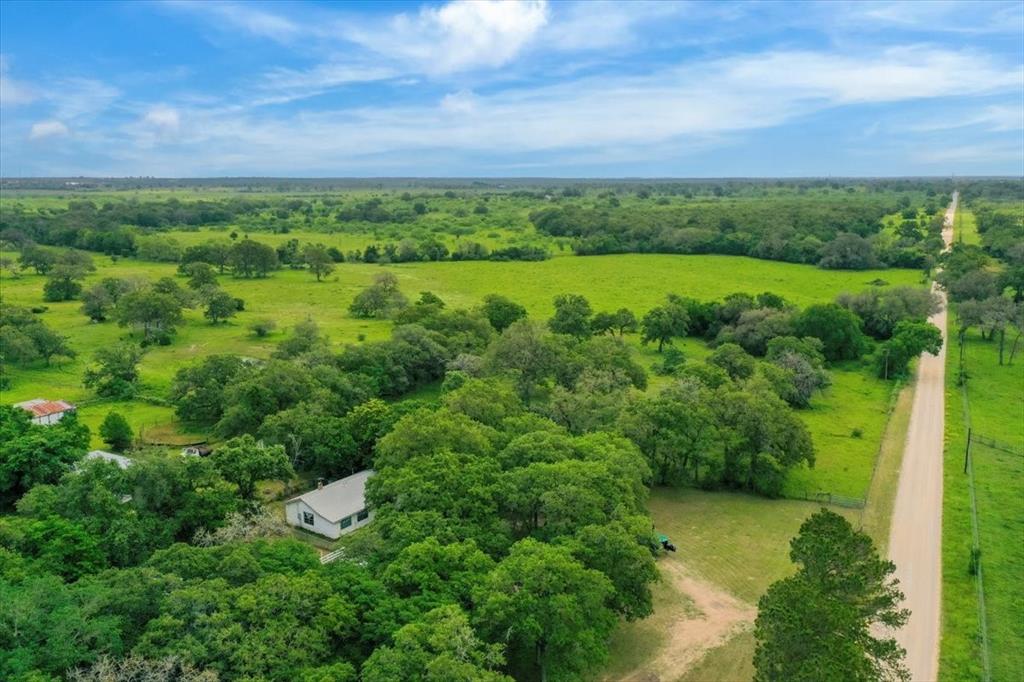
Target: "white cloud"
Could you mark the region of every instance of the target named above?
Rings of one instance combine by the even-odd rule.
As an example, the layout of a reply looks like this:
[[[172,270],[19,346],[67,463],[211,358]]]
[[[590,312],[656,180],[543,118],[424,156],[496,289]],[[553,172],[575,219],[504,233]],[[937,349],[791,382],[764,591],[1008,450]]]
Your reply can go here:
[[[288,18],[260,9],[253,3],[243,3],[212,0],[199,1],[191,0],[164,0],[163,4],[168,7],[209,17],[222,26],[226,25],[244,30],[251,34],[284,43],[290,42],[304,32],[304,27]]]
[[[442,110],[452,113],[461,114],[471,113],[475,111],[477,104],[476,96],[470,91],[462,90],[460,91],[446,94],[440,101],[440,106]]]
[[[121,91],[117,88],[95,79],[76,77],[59,80],[48,86],[44,96],[54,104],[56,118],[67,120],[91,117],[102,112],[112,105],[121,95]]]
[[[5,57],[0,54],[0,107],[6,108],[30,103],[36,100],[38,95],[34,88],[27,84],[16,80],[9,76],[9,67]]]
[[[951,146],[933,145],[915,154],[918,160],[929,163],[966,164],[970,163],[983,164],[999,161],[1019,161],[1024,162],[1024,149],[1019,145],[1009,145],[986,143],[982,144],[955,145]]]
[[[965,115],[948,116],[941,119],[932,119],[927,121],[906,126],[906,130],[912,132],[931,132],[978,126],[990,131],[998,132],[1020,130],[1024,129],[1024,106],[991,105],[976,110]]]
[[[261,93],[252,103],[258,105],[283,103],[319,95],[341,86],[385,80],[395,77],[398,73],[390,67],[375,65],[364,65],[352,63],[326,63],[304,71],[281,68],[274,69],[265,74],[262,81],[257,86]]]
[[[897,101],[946,96],[971,95],[1019,88],[1024,76],[1021,66],[1010,68],[996,64],[987,56],[965,51],[953,51],[921,46],[886,48],[869,57],[815,52],[783,51],[726,59],[720,65],[720,73],[729,83],[756,91],[780,91],[790,98],[823,98],[835,104]]]
[[[485,67],[499,67],[514,59],[548,21],[548,8],[545,0],[524,0],[517,2],[498,0],[454,0],[438,8],[424,7],[416,14],[399,13],[382,27],[367,27],[349,26],[342,29],[346,38],[380,54],[397,58],[420,72],[442,74]]]
[[[678,155],[734,142],[738,133],[784,124],[815,113],[856,104],[976,96],[1019,91],[1020,70],[974,52],[907,47],[864,54],[828,51],[770,51],[661,67],[643,76],[604,75],[541,86],[525,85],[486,90],[454,89],[439,99],[413,104],[379,99],[372,105],[328,109],[260,108],[261,102],[232,101],[229,105],[182,100],[138,112],[136,122],[109,132],[95,125],[85,131],[76,123],[75,143],[85,153],[107,159],[130,174],[190,175],[272,173],[346,173],[371,168],[397,173],[455,163],[460,159],[494,158],[502,168],[540,166],[553,157],[594,163],[634,159],[640,162],[668,153]],[[358,78],[361,72],[339,68],[305,72],[279,70],[272,73],[269,93],[310,92]],[[155,134],[160,125],[176,128],[173,136]]]
[[[974,0],[962,1],[946,0],[856,0],[847,2],[827,2],[819,3],[823,10],[834,18],[837,24],[848,27],[854,26],[875,28],[881,30],[921,30],[955,33],[1006,33],[1019,35],[1024,29],[1024,6],[1018,0],[1000,1],[988,0],[982,4]]]
[[[39,140],[54,137],[63,137],[69,135],[69,129],[65,124],[57,120],[47,120],[34,123],[31,127],[29,135],[29,139],[34,140]]]
[[[153,128],[162,133],[174,133],[179,129],[181,121],[179,110],[165,105],[156,105],[148,110],[143,118],[143,123]]]
[[[556,51],[588,50],[618,46],[638,47],[641,40],[637,30],[644,25],[676,18],[687,10],[688,4],[669,0],[620,2],[612,0],[586,0],[582,2],[564,3],[553,6],[557,11],[544,29],[542,37],[546,48]],[[712,11],[711,7],[704,7],[702,11]]]

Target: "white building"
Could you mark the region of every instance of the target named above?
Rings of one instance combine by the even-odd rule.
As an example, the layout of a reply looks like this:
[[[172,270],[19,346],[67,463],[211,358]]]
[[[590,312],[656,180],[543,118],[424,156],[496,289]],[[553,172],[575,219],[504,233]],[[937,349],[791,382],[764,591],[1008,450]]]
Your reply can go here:
[[[373,519],[373,512],[366,509],[365,496],[365,483],[374,472],[370,470],[365,470],[321,487],[287,501],[285,509],[286,521],[291,525],[334,539],[368,524]]]
[[[120,455],[100,450],[92,450],[85,455],[87,460],[99,459],[116,464],[122,469],[126,469],[134,463],[130,458]]]
[[[39,398],[14,404],[14,406],[22,409],[28,412],[32,415],[31,422],[42,425],[51,425],[56,423],[61,420],[66,413],[74,412],[76,409],[75,405],[61,400],[54,401]]]

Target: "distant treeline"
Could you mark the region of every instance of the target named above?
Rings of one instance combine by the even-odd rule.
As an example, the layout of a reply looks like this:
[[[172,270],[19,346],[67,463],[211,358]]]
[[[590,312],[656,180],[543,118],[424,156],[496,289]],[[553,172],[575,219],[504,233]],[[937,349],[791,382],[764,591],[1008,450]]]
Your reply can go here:
[[[636,206],[623,206],[612,196],[605,205],[590,207],[571,205],[545,208],[531,213],[530,219],[539,231],[548,235],[574,238],[574,250],[581,255],[634,252],[642,253],[725,254],[801,263],[814,263],[826,268],[863,269],[874,267],[924,267],[941,246],[941,209],[946,197],[932,190],[922,209],[931,220],[919,231],[899,235],[898,239],[882,238],[883,217],[898,213],[908,220],[916,220],[919,212],[909,196],[891,193],[864,194],[858,193],[803,196],[778,196],[761,200],[701,201],[686,204],[658,200],[638,211]]]

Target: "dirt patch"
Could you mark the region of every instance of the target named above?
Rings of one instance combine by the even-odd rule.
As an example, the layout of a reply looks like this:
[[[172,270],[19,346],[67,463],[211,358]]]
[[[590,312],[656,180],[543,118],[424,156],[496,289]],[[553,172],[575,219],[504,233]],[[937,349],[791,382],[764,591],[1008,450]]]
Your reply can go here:
[[[697,575],[677,559],[669,557],[658,562],[664,580],[670,581],[676,590],[690,599],[695,609],[683,610],[670,624],[667,640],[657,655],[640,669],[621,678],[627,682],[674,682],[682,676],[710,650],[722,644],[736,633],[751,627],[757,610]]]

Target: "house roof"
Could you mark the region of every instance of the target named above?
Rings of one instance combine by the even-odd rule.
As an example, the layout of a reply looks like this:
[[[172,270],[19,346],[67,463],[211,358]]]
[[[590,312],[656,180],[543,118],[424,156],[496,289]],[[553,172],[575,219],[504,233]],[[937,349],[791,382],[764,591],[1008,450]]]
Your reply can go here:
[[[365,483],[375,473],[371,470],[365,470],[288,500],[288,503],[301,500],[322,517],[333,523],[358,512],[365,508]]]
[[[134,462],[129,458],[121,455],[100,450],[94,450],[86,453],[86,459],[100,459],[117,464],[120,468],[125,469]]]
[[[75,409],[74,405],[65,401],[60,400],[52,401],[44,399],[34,399],[14,404],[14,406],[32,413],[34,417],[43,417]]]

